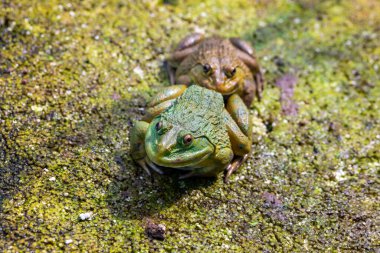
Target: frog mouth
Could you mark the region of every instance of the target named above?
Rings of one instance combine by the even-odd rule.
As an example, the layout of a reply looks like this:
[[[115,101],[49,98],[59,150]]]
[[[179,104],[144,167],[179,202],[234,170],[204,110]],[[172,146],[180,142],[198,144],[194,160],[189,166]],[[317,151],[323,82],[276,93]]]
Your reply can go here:
[[[146,156],[145,160],[149,167],[160,174],[164,174],[163,170],[168,170],[177,169],[182,170],[189,171],[193,170],[197,168],[196,165],[201,163],[209,157],[209,153],[205,152],[202,156],[196,159],[192,159],[191,161],[192,161],[196,160],[196,164],[195,164],[190,166],[182,165],[188,161],[178,160],[171,160],[160,162],[156,159],[151,159],[148,154],[148,156]],[[165,165],[161,165],[163,164],[167,164],[167,166]]]
[[[223,83],[221,84],[208,84],[206,88],[217,91],[218,92],[225,96],[226,95],[230,95],[234,93],[238,90],[238,85],[232,84],[227,84]]]
[[[161,166],[155,163],[149,159],[150,158],[146,156],[144,160],[145,160],[145,164],[148,166],[144,168],[146,169],[150,169],[156,172],[161,175],[167,174],[171,172],[173,172],[173,168]],[[184,167],[177,168],[181,171],[183,171],[182,173],[179,177],[179,179],[185,179],[191,177],[195,175],[193,171],[197,169],[197,167],[184,166]],[[148,171],[147,171],[150,176],[152,174]],[[184,171],[187,171],[186,174]]]

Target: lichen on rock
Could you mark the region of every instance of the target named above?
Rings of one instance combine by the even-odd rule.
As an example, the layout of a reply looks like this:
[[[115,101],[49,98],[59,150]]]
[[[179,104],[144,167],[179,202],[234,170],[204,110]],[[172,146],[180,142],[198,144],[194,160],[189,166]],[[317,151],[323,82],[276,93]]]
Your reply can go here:
[[[379,3],[375,0],[324,1],[308,0],[286,1],[124,1],[6,1],[0,2],[0,252],[49,251],[188,252],[271,252],[340,251],[375,252],[379,250],[378,220],[380,207],[379,187],[380,149],[380,77]],[[194,31],[241,37],[253,45],[265,73],[266,86],[262,101],[253,103],[251,111],[255,118],[255,141],[252,154],[245,165],[225,185],[221,179],[200,178],[178,181],[176,175],[155,176],[153,180],[134,164],[128,154],[129,148],[128,131],[133,119],[140,119],[144,111],[145,101],[159,89],[170,84],[161,63],[180,38]],[[291,99],[297,106],[297,114],[282,114],[281,91],[275,84],[281,76],[293,75],[297,80]],[[145,232],[146,220],[165,226],[165,241],[152,240]],[[92,214],[90,219],[80,219],[80,214]]]

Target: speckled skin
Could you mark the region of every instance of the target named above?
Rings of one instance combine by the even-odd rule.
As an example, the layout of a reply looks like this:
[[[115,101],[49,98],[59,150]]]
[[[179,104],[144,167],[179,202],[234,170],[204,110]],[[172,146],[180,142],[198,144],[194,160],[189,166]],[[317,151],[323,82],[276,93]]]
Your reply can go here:
[[[276,252],[378,252],[380,243],[379,222],[380,98],[379,76],[380,72],[380,6],[377,0],[320,1],[312,0],[247,1],[191,1],[96,1],[40,1],[18,0],[0,2],[0,252]],[[164,59],[169,45],[175,43],[195,28],[203,28],[208,35],[215,31],[226,37],[238,36],[246,39],[255,47],[268,84],[261,102],[255,104],[251,111],[255,116],[253,152],[243,168],[230,178],[231,184],[203,177],[180,181],[172,175],[156,175],[153,180],[131,160],[129,134],[131,119],[140,120],[148,98],[169,85],[157,59]],[[287,116],[282,113],[281,90],[275,84],[285,73],[297,76],[293,99],[299,107],[297,116]],[[145,230],[147,219],[167,227],[165,241],[157,241],[148,237]],[[94,212],[91,220],[79,220],[80,213]],[[143,77],[133,71],[138,65],[143,72]],[[177,2],[175,6],[162,3]]]
[[[234,156],[231,145],[226,124],[228,117],[224,108],[224,103],[222,95],[214,91],[203,88],[199,86],[193,85],[186,90],[181,96],[177,98],[169,108],[153,119],[150,124],[143,122],[137,122],[131,132],[131,150],[132,156],[143,168],[147,169],[145,165],[160,173],[163,171],[157,166],[185,170],[190,172],[181,178],[193,176],[214,176],[225,169],[231,161]],[[193,140],[189,145],[184,144],[184,137],[191,136]]]
[[[207,136],[208,140],[215,146],[216,152],[221,149],[226,148],[231,148],[230,140],[226,140],[227,129],[223,118],[224,108],[224,104],[222,96],[215,92],[195,86],[192,86],[186,90],[182,96],[178,98],[170,108],[161,114],[161,119],[164,124],[178,125],[190,131],[194,137]]]
[[[187,84],[196,84],[219,92],[226,97],[235,93],[242,97],[246,105],[250,106],[255,95],[260,99],[263,88],[263,78],[257,61],[254,55],[253,50],[246,42],[237,38],[226,39],[218,36],[203,38],[203,35],[195,33],[184,38],[180,43],[169,59],[169,62],[172,68],[168,68],[172,83]],[[208,67],[210,71],[206,71]]]

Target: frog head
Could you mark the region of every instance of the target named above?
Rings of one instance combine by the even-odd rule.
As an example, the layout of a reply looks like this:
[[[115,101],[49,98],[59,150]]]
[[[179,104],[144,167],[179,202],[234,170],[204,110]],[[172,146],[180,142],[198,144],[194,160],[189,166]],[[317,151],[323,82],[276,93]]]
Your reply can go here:
[[[154,119],[150,124],[148,128],[145,140],[145,147],[148,158],[154,163],[160,166],[175,168],[189,169],[196,168],[202,163],[211,158],[215,151],[214,145],[204,136],[194,136],[192,132],[181,126],[176,125],[164,120],[159,116]]]
[[[201,48],[194,57],[194,64],[191,69],[189,74],[192,81],[193,82],[199,85],[218,92],[224,95],[229,95],[236,92],[244,82],[244,81],[248,74],[241,61],[238,57],[235,49],[224,40],[221,45],[216,47],[215,45],[211,46],[206,44],[205,48]]]

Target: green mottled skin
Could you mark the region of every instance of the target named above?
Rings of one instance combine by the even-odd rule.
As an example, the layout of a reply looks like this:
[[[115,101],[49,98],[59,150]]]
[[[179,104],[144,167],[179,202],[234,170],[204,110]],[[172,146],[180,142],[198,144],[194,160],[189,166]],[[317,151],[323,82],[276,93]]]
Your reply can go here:
[[[6,0],[0,2],[0,252],[286,252],[378,252],[380,243],[379,227],[380,193],[379,163],[380,157],[380,30],[379,0],[296,0],[176,1],[177,5],[163,4],[163,1],[122,1]],[[206,34],[219,34],[225,37],[241,37],[254,46],[267,83],[261,102],[252,104],[250,112],[254,117],[254,142],[252,155],[228,184],[209,178],[194,178],[180,181],[174,176],[155,176],[153,180],[130,159],[130,140],[128,136],[132,120],[140,120],[148,99],[170,84],[161,63],[171,52],[170,48],[195,29],[203,29]],[[297,78],[293,100],[299,105],[298,114],[294,116],[283,115],[280,100],[281,91],[274,83],[285,74],[294,74]],[[165,241],[152,240],[145,233],[146,219],[167,226]],[[80,221],[79,214],[93,212],[91,220]]]
[[[247,107],[239,95],[235,94],[229,96],[225,103],[221,94],[194,84],[187,89],[185,85],[173,85],[160,90],[151,100],[148,104],[147,112],[143,121],[137,122],[130,131],[131,149],[131,154],[135,161],[149,173],[148,166],[161,173],[160,169],[156,168],[155,164],[167,167],[184,168],[193,172],[188,176],[212,176],[223,170],[231,154],[230,148],[224,146],[226,136],[223,130],[226,126],[234,158],[226,170],[225,180],[245,162],[251,149],[252,139],[252,119]],[[174,147],[174,142],[185,136],[189,132],[195,139],[196,149],[192,150],[179,146]],[[156,135],[155,124],[162,124],[164,129],[159,131],[164,135]],[[205,160],[204,156],[213,152],[215,156]],[[178,149],[174,153],[166,151],[174,148]],[[202,142],[198,142],[197,138],[202,136],[204,137]],[[201,165],[195,158],[204,161]],[[203,142],[211,143],[213,148]],[[182,153],[179,151],[187,151]]]
[[[186,176],[214,176],[225,169],[231,161],[233,157],[233,153],[226,125],[224,103],[222,95],[218,93],[199,86],[194,85],[190,87],[179,97],[162,113],[155,117],[149,125],[143,122],[137,122],[130,132],[132,157],[140,163],[144,161],[149,166],[153,169],[160,170],[156,165],[168,168],[173,168],[190,171]],[[190,144],[184,144],[186,136],[190,136],[192,140]],[[141,125],[146,125],[146,128],[139,129]],[[143,155],[146,150],[146,156]]]
[[[180,126],[190,131],[194,137],[200,137],[204,136],[215,146],[217,150],[224,148],[231,148],[230,141],[226,139],[227,135],[227,128],[226,128],[223,116],[224,110],[224,104],[222,96],[215,92],[195,86],[192,86],[187,89],[183,95],[176,100],[170,108],[160,115],[165,126],[167,124]]]

